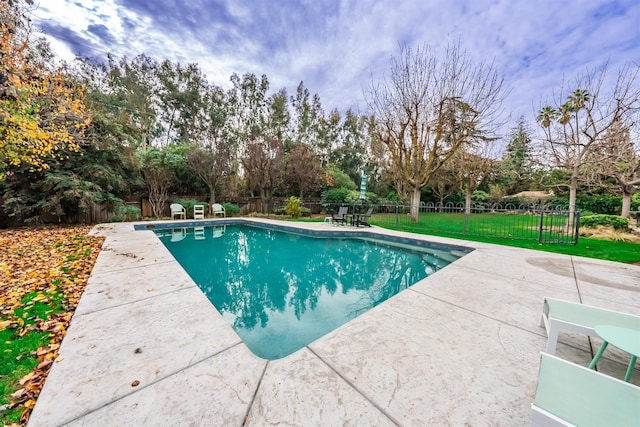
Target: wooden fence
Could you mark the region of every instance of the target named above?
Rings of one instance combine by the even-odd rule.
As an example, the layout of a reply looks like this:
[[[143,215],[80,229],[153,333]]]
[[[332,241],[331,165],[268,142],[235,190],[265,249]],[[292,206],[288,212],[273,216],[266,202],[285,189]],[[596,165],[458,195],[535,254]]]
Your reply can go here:
[[[263,205],[262,201],[258,197],[219,201],[220,203],[225,202],[236,204],[240,207],[240,215],[247,215],[253,213],[268,214],[273,213],[275,208],[286,205],[287,198],[274,198],[269,202]],[[77,220],[78,223],[93,224],[108,222],[113,220],[118,214],[118,213],[109,208],[107,204],[98,204],[92,206],[80,215]],[[125,205],[139,209],[143,218],[149,218],[153,217],[152,207],[147,198],[125,200]],[[170,211],[169,206],[172,201],[179,200],[191,200],[206,201],[206,198],[195,196],[170,196],[162,214],[163,217],[170,217]],[[304,206],[311,209],[312,214],[319,214],[322,208],[319,200],[305,201]],[[46,222],[61,222],[53,218],[47,218]]]

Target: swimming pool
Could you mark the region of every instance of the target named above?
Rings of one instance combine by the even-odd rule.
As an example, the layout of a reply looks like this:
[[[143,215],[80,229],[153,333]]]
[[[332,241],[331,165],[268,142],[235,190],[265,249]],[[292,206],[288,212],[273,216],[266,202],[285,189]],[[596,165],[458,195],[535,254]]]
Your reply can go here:
[[[224,225],[204,227],[178,227],[156,230],[156,234],[254,354],[265,359],[273,360],[289,355],[461,257],[466,250],[404,239],[371,238],[365,233],[351,237],[333,232],[328,238],[321,233],[310,235],[301,232],[285,232],[285,227],[272,228],[230,223]]]

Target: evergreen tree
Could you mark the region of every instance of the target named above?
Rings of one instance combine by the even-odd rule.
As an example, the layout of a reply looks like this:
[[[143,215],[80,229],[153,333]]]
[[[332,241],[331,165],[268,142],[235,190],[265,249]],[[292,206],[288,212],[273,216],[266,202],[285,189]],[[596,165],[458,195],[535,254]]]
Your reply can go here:
[[[523,191],[532,189],[533,183],[533,161],[531,131],[523,117],[519,117],[515,127],[510,132],[509,141],[501,162],[499,183],[503,188],[505,194],[510,195]]]

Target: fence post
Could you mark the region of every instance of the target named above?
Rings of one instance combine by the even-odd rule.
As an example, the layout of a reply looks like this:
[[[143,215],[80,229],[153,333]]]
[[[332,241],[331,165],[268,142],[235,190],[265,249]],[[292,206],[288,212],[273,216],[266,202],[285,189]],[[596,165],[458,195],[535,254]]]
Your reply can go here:
[[[467,233],[467,226],[468,218],[469,214],[466,211],[466,207],[463,214],[464,216],[463,231],[463,235],[466,235]]]
[[[395,208],[395,216],[396,228],[399,224],[399,217],[398,206],[396,203]]]
[[[574,225],[575,227],[573,239],[573,245],[577,245],[579,237],[580,219],[580,213],[578,212],[574,212]]]
[[[540,217],[538,235],[538,242],[542,244],[543,234],[544,214],[544,209],[541,209],[540,212]]]

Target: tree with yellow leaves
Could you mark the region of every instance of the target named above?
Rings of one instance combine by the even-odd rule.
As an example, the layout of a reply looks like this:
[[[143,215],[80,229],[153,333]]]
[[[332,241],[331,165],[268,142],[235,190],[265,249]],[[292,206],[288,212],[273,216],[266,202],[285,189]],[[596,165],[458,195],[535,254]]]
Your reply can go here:
[[[57,156],[62,149],[77,151],[82,142],[83,132],[89,122],[89,117],[82,100],[84,89],[70,82],[63,68],[52,70],[48,69],[43,60],[50,56],[46,44],[41,40],[31,45],[31,30],[28,18],[29,10],[19,2],[0,2],[0,180],[17,168],[27,168],[34,171],[48,168],[47,160]]]

